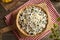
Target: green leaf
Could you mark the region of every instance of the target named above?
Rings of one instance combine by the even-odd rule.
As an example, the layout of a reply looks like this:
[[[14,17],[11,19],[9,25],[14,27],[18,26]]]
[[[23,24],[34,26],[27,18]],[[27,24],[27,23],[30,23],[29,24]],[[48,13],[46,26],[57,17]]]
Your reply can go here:
[[[60,29],[59,31],[59,26],[56,22],[54,25],[54,28],[51,28],[52,34],[48,37],[53,39],[56,40],[60,40],[60,31],[59,33]],[[60,17],[59,18],[58,16],[57,21],[60,21]]]
[[[54,29],[52,27],[51,29],[52,33],[54,33]]]
[[[53,39],[56,40],[60,40],[60,39],[56,38],[58,39]]]
[[[57,28],[58,26],[58,24],[54,24],[54,28]]]
[[[57,21],[60,21],[60,17],[59,18],[58,16]]]
[[[53,38],[53,35],[50,35],[49,38]]]

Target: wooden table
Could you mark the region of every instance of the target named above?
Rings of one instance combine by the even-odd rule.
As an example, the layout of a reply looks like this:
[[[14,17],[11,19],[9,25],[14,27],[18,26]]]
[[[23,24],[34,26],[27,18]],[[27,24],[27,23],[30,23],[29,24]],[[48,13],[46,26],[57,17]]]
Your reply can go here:
[[[0,2],[0,29],[1,29],[6,26],[6,23],[4,22],[5,18],[4,19],[5,15],[6,15],[12,11],[16,9],[27,1],[23,0],[24,1],[20,0],[22,1],[18,0],[13,0],[13,2],[8,4],[3,4],[5,3]],[[8,33],[4,33],[3,35],[0,35],[0,40],[17,40],[16,36],[12,33],[14,32],[6,32]],[[1,36],[2,36],[2,37],[1,38]]]
[[[0,2],[0,29],[6,26],[6,23],[4,21],[6,19],[3,17],[8,14],[9,12],[13,11],[15,9],[26,2],[26,1],[25,2],[22,2],[20,0],[16,0],[16,1],[14,0],[14,2],[10,4],[5,4]],[[18,40],[15,35],[13,34],[13,32],[10,31],[10,32],[5,33],[2,35],[2,40]],[[60,14],[60,2],[52,2],[54,6]],[[47,35],[46,37],[43,38],[42,40],[52,40],[52,39],[48,38],[50,34]],[[1,37],[0,40],[1,40]],[[12,5],[14,5],[12,6]],[[13,7],[14,6],[14,7]]]

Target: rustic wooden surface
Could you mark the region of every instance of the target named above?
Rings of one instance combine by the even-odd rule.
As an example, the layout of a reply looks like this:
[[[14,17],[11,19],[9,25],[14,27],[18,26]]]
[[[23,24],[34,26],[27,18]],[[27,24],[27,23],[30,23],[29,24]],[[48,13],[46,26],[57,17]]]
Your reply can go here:
[[[9,8],[7,8],[5,7],[5,9],[4,9],[4,5],[3,4],[2,5],[0,4],[0,29],[5,27],[4,26],[7,26],[6,23],[4,21],[6,19],[3,17],[8,14],[9,12],[12,11],[14,8],[12,9],[9,7]],[[2,38],[0,34],[0,40],[18,40],[15,35],[13,34],[13,32],[10,31],[10,32],[4,33],[4,34],[2,34]],[[56,9],[60,13],[60,2],[52,2],[52,3]],[[47,36],[42,39],[42,40],[52,40],[52,39],[48,38],[51,33],[47,35]],[[19,5],[19,4],[21,5],[24,4],[25,2],[22,2],[22,4],[20,4],[21,2],[18,1],[17,3]],[[6,5],[6,6],[8,6]],[[17,8],[15,7],[15,8]],[[10,9],[10,10],[9,10]]]
[[[1,2],[0,3],[0,29],[5,28],[3,27],[7,26],[5,22],[4,23],[5,17],[4,19],[5,15],[6,15],[10,12],[17,8],[26,2],[25,0],[21,1],[23,0],[19,1],[21,0],[17,0],[17,2],[14,0],[15,1],[9,4],[5,4]],[[8,32],[1,35],[0,33],[0,40],[18,40],[14,34],[12,33],[14,32]]]

